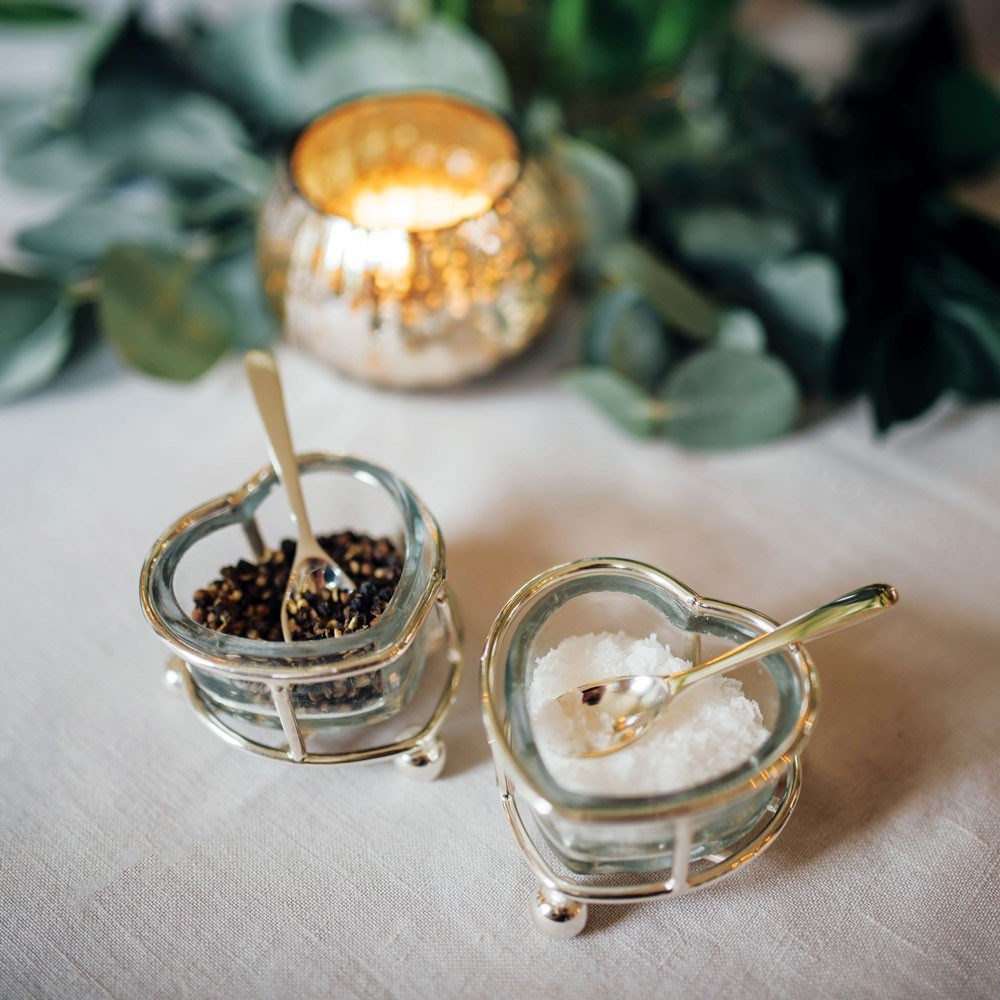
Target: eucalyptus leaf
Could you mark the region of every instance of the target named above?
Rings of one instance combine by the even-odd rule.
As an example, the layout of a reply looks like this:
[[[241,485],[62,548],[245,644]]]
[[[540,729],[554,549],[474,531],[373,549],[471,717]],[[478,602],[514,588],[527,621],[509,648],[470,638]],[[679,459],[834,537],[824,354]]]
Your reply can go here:
[[[591,367],[582,367],[568,370],[564,375],[565,381],[621,427],[635,436],[650,436],[658,432],[660,409],[656,401],[623,376],[607,368]]]
[[[804,253],[789,258],[767,262],[757,269],[753,276],[761,300],[760,305],[771,333],[772,348],[778,350],[811,387],[825,389],[829,380],[846,317],[842,294],[839,268],[831,258],[817,253]]]
[[[96,104],[87,110],[85,141],[89,151],[115,160],[133,173],[183,179],[205,175],[222,177],[261,172],[250,152],[251,142],[240,120],[228,107],[208,95],[148,91],[143,99],[135,104],[123,96],[121,108],[106,88],[101,95],[104,102],[99,117]]]
[[[605,254],[602,261],[602,273],[615,284],[631,284],[637,286],[666,323],[696,341],[708,341],[716,335],[721,317],[721,309],[679,272],[666,264],[643,246],[627,241],[614,244]]]
[[[795,424],[800,408],[800,394],[793,375],[782,362],[772,356],[754,355],[726,350],[709,349],[692,355],[674,368],[660,396],[666,407],[664,418],[666,435],[686,447],[701,449],[737,448],[773,439],[785,433]]]
[[[412,31],[391,31],[347,22],[319,33],[308,46],[301,37],[301,24],[290,26],[287,8],[255,12],[205,34],[192,50],[193,64],[207,80],[252,119],[279,132],[290,132],[333,104],[362,93],[392,89],[434,88],[451,91],[494,107],[504,108],[509,105],[509,86],[502,66],[488,45],[466,29],[441,19],[431,18]],[[320,15],[297,13],[297,22]]]
[[[971,301],[944,302],[940,309],[940,335],[946,339],[946,350],[952,358],[952,386],[971,398],[985,398],[1000,395],[1000,310],[995,309],[993,313]]]
[[[799,242],[799,236],[794,225],[787,217],[745,212],[735,208],[707,206],[678,214],[674,220],[674,229],[681,254],[693,264],[709,266],[724,266],[741,269],[753,269],[765,262],[786,256],[796,248]]]
[[[316,58],[324,56],[332,45],[338,44],[346,30],[343,20],[331,11],[297,0],[288,6],[287,23],[287,38],[288,52],[295,63],[307,63]]]
[[[46,129],[51,110],[49,100],[49,95],[33,93],[0,94],[0,150],[14,148]]]
[[[141,171],[171,177],[187,177],[205,174],[217,176],[246,176],[251,179],[265,172],[249,151],[251,143],[239,119],[224,105],[207,96],[192,94],[183,96],[136,125],[136,133],[133,137],[131,162]]]
[[[181,240],[176,208],[159,188],[144,186],[131,191],[107,195],[72,204],[49,222],[24,230],[18,235],[18,245],[23,249],[46,259],[60,269],[89,266],[97,262],[111,246],[121,243],[140,243],[159,246],[178,246]]]
[[[206,268],[205,277],[220,294],[227,299],[232,317],[232,347],[238,351],[267,347],[275,339],[278,328],[277,320],[270,310],[266,301],[260,274],[252,249],[246,248],[211,262]]]
[[[4,316],[0,328],[0,403],[12,401],[41,387],[57,373],[65,361],[72,345],[71,312],[62,302],[59,288],[51,282],[8,273],[0,273],[0,312]]]
[[[95,150],[116,155],[134,150],[141,138],[137,132],[148,118],[169,109],[173,102],[191,91],[167,41],[147,30],[142,23],[137,12],[133,11],[120,23],[105,44],[93,67],[89,90],[80,108],[75,124],[85,142]]]
[[[495,108],[504,109],[510,106],[509,85],[503,67],[489,46],[470,31],[439,18],[431,18],[412,31],[359,30],[352,34],[346,34],[320,58],[315,58],[303,68],[296,89],[307,116],[312,116],[331,104],[365,92],[426,88],[445,90]]]
[[[652,387],[661,381],[673,357],[672,346],[668,335],[657,315],[639,290],[633,287],[624,287],[602,293],[595,298],[581,328],[581,360],[587,365],[608,365],[640,385]]]
[[[233,319],[226,300],[192,261],[168,251],[136,246],[121,246],[111,249],[102,259],[99,273],[101,288],[98,305],[102,333],[127,363],[149,374],[177,380],[190,380],[204,373],[228,348],[232,340]]]
[[[296,89],[297,71],[288,48],[288,27],[285,10],[274,6],[256,10],[221,25],[209,28],[191,43],[188,55],[194,69],[204,80],[253,122],[277,131],[290,131],[306,121],[308,110],[300,106]]]
[[[75,17],[45,22],[16,21],[6,25],[0,35],[0,68],[11,62],[29,70],[3,74],[5,85],[44,100],[47,107],[46,124],[64,126],[89,93],[93,71],[119,33],[124,15],[93,11],[81,7],[74,10]],[[0,1],[0,13],[6,8]]]
[[[102,184],[113,174],[118,158],[96,152],[87,146],[78,133],[48,128],[42,128],[16,136],[5,152],[3,164],[4,173],[13,180],[28,187],[55,189],[61,193],[76,192]]]
[[[831,258],[822,254],[804,253],[785,260],[765,262],[755,271],[755,280],[770,302],[788,321],[820,342],[828,343],[834,340],[842,330],[845,317],[839,270]]]
[[[205,177],[172,180],[170,186],[176,193],[179,210],[184,227],[229,230],[236,227],[253,224],[262,198],[261,188],[265,177],[271,175],[269,171],[250,184],[244,184],[241,179]]]
[[[730,350],[754,354],[763,354],[766,348],[767,338],[765,328],[756,314],[747,309],[732,309],[724,313],[720,323],[719,332],[713,343],[713,348]]]
[[[635,212],[638,196],[636,180],[624,165],[598,147],[578,139],[562,136],[551,143],[555,160],[564,179],[568,204],[576,219],[581,235],[581,245],[578,252],[578,264],[584,272],[592,274],[598,271],[603,253],[611,245],[625,236]]]

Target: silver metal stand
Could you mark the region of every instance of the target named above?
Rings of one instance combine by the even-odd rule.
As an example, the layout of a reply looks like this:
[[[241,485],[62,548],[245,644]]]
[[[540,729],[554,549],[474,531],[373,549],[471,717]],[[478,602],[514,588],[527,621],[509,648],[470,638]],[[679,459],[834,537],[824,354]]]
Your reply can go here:
[[[586,924],[589,905],[624,904],[637,903],[664,896],[675,896],[691,892],[729,876],[760,855],[772,844],[787,822],[798,800],[801,786],[801,765],[798,757],[793,757],[786,773],[753,830],[728,846],[725,851],[702,859],[711,863],[694,871],[691,867],[690,852],[692,833],[689,817],[680,817],[676,822],[674,838],[674,856],[677,860],[665,879],[638,884],[594,885],[555,872],[538,849],[518,808],[515,792],[506,775],[500,782],[501,801],[506,815],[529,867],[540,884],[532,911],[536,924],[543,933],[556,938],[570,938],[580,933]]]
[[[315,753],[308,750],[306,738],[288,694],[287,684],[274,683],[269,685],[273,702],[287,742],[287,748],[274,747],[250,738],[232,728],[219,714],[215,705],[199,689],[189,666],[177,656],[172,657],[166,668],[165,680],[169,686],[178,688],[185,692],[200,719],[227,742],[239,749],[273,759],[297,763],[333,765],[367,763],[393,759],[416,779],[429,781],[439,776],[445,764],[446,750],[444,742],[437,734],[456,697],[463,664],[460,630],[447,586],[442,585],[433,606],[443,630],[449,673],[439,700],[426,723],[418,729],[391,742],[367,748],[336,753]]]

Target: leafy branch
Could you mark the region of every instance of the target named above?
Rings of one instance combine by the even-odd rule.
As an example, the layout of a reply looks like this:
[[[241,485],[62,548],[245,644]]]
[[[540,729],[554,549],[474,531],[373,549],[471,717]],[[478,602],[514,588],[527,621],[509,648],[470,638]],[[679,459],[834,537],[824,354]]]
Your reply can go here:
[[[0,6],[5,31],[63,38],[65,81],[48,93],[0,98],[5,170],[14,181],[70,195],[57,216],[18,235],[32,274],[0,274],[0,401],[34,391],[55,375],[92,322],[127,363],[158,377],[194,379],[227,351],[265,343],[274,335],[253,262],[254,222],[275,161],[297,130],[331,103],[363,91],[437,86],[513,112],[534,153],[554,169],[581,235],[576,291],[588,306],[580,331],[580,364],[566,380],[631,433],[665,435],[690,447],[733,447],[777,437],[795,425],[808,399],[834,402],[863,392],[883,429],[923,412],[945,392],[973,400],[1000,397],[1000,234],[993,224],[962,209],[953,197],[956,184],[988,174],[1000,164],[1000,102],[993,87],[970,69],[946,2],[914,4],[909,19],[869,41],[848,80],[822,95],[739,37],[732,0],[633,0],[627,5],[568,0],[514,6],[482,0],[446,0],[432,17],[422,2],[400,3],[394,25],[338,16],[300,1],[254,12],[218,26],[193,18],[168,35],[152,32],[135,13],[102,22],[52,0],[20,0]],[[827,0],[833,6],[877,8],[882,0]]]

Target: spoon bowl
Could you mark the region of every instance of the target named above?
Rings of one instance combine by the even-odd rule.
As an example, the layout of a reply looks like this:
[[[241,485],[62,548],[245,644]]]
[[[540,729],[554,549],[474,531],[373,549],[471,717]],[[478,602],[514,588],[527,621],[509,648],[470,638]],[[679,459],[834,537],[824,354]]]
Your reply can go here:
[[[580,734],[583,749],[578,756],[592,758],[616,752],[640,738],[656,722],[666,705],[683,689],[691,684],[753,661],[797,642],[820,637],[859,623],[891,606],[898,600],[897,590],[886,584],[873,584],[839,597],[725,653],[682,672],[668,675],[623,675],[580,686],[561,695],[555,700],[566,712],[575,712],[582,705],[588,723]]]
[[[292,641],[292,631],[291,620],[303,601],[308,601],[307,595],[322,596],[325,592],[335,595],[340,591],[353,592],[354,586],[349,576],[324,552],[320,555],[305,553],[300,555],[297,547],[295,559],[282,600],[280,620],[282,633],[286,641]]]
[[[311,528],[302,493],[297,460],[293,449],[279,373],[275,359],[269,352],[254,350],[245,355],[245,370],[267,436],[269,453],[275,470],[285,490],[298,536],[294,560],[282,601],[280,620],[283,638],[288,642],[294,641],[291,624],[293,606],[297,608],[312,595],[320,595],[324,590],[335,594],[339,591],[353,592],[356,588],[354,581],[329,555],[318,542]]]

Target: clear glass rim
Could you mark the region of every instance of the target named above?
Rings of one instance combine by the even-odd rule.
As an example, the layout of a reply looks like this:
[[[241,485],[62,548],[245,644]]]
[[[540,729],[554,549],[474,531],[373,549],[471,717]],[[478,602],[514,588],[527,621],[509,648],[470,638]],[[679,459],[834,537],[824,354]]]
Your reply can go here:
[[[455,231],[470,221],[481,218],[495,209],[497,202],[508,196],[521,179],[524,171],[525,157],[524,143],[512,117],[500,109],[445,89],[423,88],[416,90],[388,89],[349,96],[331,105],[317,114],[293,136],[284,151],[282,166],[291,190],[313,213],[325,219],[345,221],[357,230],[376,231],[358,223],[348,216],[327,211],[304,192],[297,181],[293,164],[297,149],[313,127],[336,115],[344,113],[360,105],[393,102],[404,100],[439,101],[445,114],[450,106],[489,120],[492,125],[502,128],[510,136],[516,156],[517,169],[508,183],[491,195],[489,204],[476,213],[464,216],[449,224],[425,229],[404,230],[410,235],[430,234],[441,235]]]
[[[358,672],[403,654],[436,600],[445,572],[445,546],[436,520],[404,481],[382,467],[353,456],[316,452],[297,456],[302,475],[321,470],[347,474],[354,479],[384,490],[395,504],[402,518],[405,550],[400,585],[386,609],[375,624],[361,632],[345,637],[287,643],[229,636],[196,623],[181,607],[173,588],[174,573],[183,554],[202,537],[215,529],[248,521],[280,481],[270,465],[258,471],[234,491],[215,498],[187,512],[163,532],[146,557],[140,577],[140,599],[145,616],[154,630],[180,658],[216,675],[242,679],[302,681]],[[426,542],[432,545],[433,563],[430,573],[420,572]]]
[[[528,771],[515,755],[509,739],[509,709],[501,719],[493,695],[494,685],[506,679],[506,657],[499,657],[504,638],[524,612],[527,605],[568,580],[594,574],[624,574],[657,586],[694,614],[719,616],[740,623],[759,635],[777,626],[775,620],[745,607],[702,597],[679,581],[650,565],[633,560],[613,557],[596,557],[563,564],[541,573],[521,587],[500,611],[487,636],[482,658],[481,685],[484,724],[494,748],[498,765],[513,774],[518,791],[527,791],[536,812],[582,822],[622,822],[688,814],[728,802],[784,773],[811,733],[819,708],[819,684],[812,661],[802,646],[789,647],[782,655],[799,675],[803,690],[793,726],[776,741],[767,755],[704,784],[662,795],[614,798],[573,793],[558,785],[542,766],[538,775]]]

